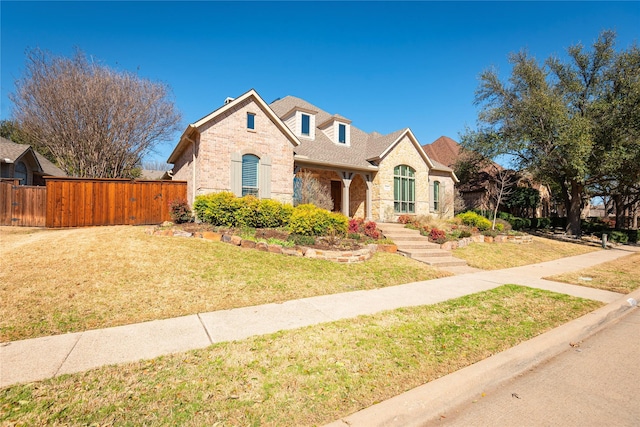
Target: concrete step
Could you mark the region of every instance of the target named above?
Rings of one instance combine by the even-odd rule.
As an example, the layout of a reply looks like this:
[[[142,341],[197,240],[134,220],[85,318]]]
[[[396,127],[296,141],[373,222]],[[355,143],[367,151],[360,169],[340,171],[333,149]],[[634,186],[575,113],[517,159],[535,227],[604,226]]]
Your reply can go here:
[[[437,248],[438,249],[430,249],[416,248],[414,249],[403,250],[399,249],[399,250],[406,253],[413,258],[418,257],[450,257],[451,253],[448,251]]]
[[[427,264],[436,267],[444,267],[463,266],[467,265],[466,261],[450,256],[446,257],[413,257],[413,259]]]

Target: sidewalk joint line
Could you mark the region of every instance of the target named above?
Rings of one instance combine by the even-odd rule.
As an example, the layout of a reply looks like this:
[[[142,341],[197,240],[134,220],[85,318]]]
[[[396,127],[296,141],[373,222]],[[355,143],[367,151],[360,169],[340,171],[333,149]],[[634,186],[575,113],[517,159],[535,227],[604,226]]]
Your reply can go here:
[[[213,344],[214,343],[205,324],[200,316],[199,312],[197,315],[197,316],[205,332],[210,343],[211,344]]]
[[[58,376],[60,371],[79,342],[83,334],[82,332],[81,332],[78,337],[78,338],[57,369],[53,375],[54,378]]]

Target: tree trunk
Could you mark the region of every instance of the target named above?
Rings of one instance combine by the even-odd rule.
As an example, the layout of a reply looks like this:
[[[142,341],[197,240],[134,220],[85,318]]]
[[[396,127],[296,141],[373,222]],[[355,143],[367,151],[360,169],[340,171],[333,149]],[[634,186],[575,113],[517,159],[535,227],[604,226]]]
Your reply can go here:
[[[581,214],[583,206],[583,201],[582,197],[583,191],[583,185],[576,182],[571,182],[571,191],[568,209],[567,210],[567,232],[577,237],[581,236]]]
[[[625,227],[624,221],[626,206],[625,201],[623,196],[619,194],[612,195],[612,200],[614,201],[615,213],[615,229],[619,230]]]

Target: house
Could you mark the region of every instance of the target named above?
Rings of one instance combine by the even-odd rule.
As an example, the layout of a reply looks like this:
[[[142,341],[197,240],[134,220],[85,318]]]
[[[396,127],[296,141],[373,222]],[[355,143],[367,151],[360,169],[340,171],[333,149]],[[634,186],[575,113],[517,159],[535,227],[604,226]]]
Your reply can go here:
[[[331,114],[299,98],[288,96],[268,104],[253,89],[235,99],[227,98],[224,105],[187,127],[167,161],[174,164],[173,179],[188,181],[188,198],[192,203],[196,195],[229,190],[239,196],[250,194],[289,203],[294,200],[294,177],[308,171],[331,192],[335,210],[351,217],[361,217],[378,221],[392,221],[401,215],[438,215],[449,217],[453,215],[453,189],[458,180],[451,168],[435,162],[427,156],[409,127],[383,136],[377,132],[367,133],[354,126],[349,118],[336,114]]]
[[[15,143],[7,139],[0,137],[0,178],[7,179],[19,179],[19,185],[28,185],[45,186],[44,176],[66,176],[66,174],[43,156],[28,145]]]
[[[551,196],[548,187],[535,181],[528,173],[506,170],[496,162],[489,162],[489,164],[476,173],[466,179],[462,177],[463,182],[457,184],[457,188],[465,203],[467,209],[493,210],[495,203],[495,196],[498,192],[501,173],[506,179],[509,186],[528,187],[538,190],[540,194],[541,202],[534,216],[549,216],[551,209]],[[459,161],[464,159],[466,154],[459,143],[446,136],[442,136],[430,144],[422,146],[426,154],[432,159],[454,169]]]

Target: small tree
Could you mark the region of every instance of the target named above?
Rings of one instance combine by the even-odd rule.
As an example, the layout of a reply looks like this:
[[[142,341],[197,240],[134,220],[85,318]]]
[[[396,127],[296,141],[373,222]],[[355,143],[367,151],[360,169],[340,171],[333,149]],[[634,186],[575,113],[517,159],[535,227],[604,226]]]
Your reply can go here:
[[[56,57],[37,49],[28,52],[24,76],[16,82],[16,93],[9,95],[14,104],[13,116],[26,139],[49,151],[56,164],[70,176],[101,178],[120,177],[130,177],[144,155],[151,151],[157,143],[171,139],[178,126],[181,117],[169,99],[169,89],[166,85],[150,81],[128,72],[118,72],[88,60],[82,51],[78,51],[74,58]]]
[[[305,170],[298,174],[295,181],[295,187],[294,191],[295,195],[294,206],[308,204],[312,204],[323,209],[330,211],[333,209],[334,204],[329,189],[318,181],[311,172]]]

